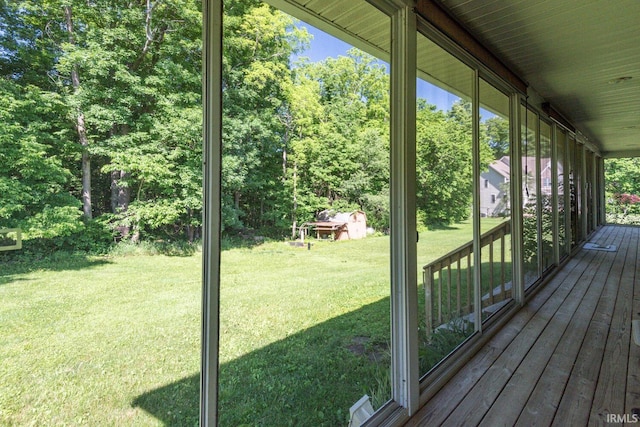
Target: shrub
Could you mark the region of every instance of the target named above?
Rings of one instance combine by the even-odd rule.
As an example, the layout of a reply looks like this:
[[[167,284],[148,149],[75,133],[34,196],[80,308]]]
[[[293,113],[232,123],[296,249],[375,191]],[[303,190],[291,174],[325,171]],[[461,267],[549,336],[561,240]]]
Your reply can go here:
[[[45,256],[50,255],[56,252],[80,252],[97,255],[106,253],[113,244],[113,235],[108,226],[100,220],[88,220],[84,221],[78,221],[78,225],[73,227],[73,229],[62,230],[56,235],[51,236],[42,234],[34,236],[28,234],[23,241],[23,247],[22,251],[15,252],[16,257],[22,255],[39,256]]]

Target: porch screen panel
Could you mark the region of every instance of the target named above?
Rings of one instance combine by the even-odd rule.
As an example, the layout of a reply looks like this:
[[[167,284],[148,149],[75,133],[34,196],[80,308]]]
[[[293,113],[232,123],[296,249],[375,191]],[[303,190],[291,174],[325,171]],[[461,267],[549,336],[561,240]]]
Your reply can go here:
[[[558,128],[556,132],[557,158],[557,183],[556,187],[558,194],[557,200],[558,224],[558,237],[560,252],[560,260],[568,254],[570,249],[568,245],[566,223],[567,216],[565,211],[566,203],[565,199],[567,183],[565,181],[565,167],[566,143],[567,139],[565,130]]]
[[[417,252],[419,273],[418,285],[419,305],[419,344],[420,373],[424,374],[476,331],[474,305],[473,266],[473,224],[471,220],[473,196],[472,121],[471,99],[474,71],[423,35],[417,34],[417,97],[416,188],[417,224],[419,235]]]
[[[229,248],[221,253],[219,425],[349,425],[350,408],[359,404],[359,421],[391,400],[390,258],[389,217],[390,204],[389,69],[391,18],[365,0],[324,0],[303,10],[281,1],[269,2],[285,11],[255,2],[234,2],[225,12],[224,28],[223,115],[223,218]],[[300,22],[284,12],[295,13]]]
[[[537,137],[538,115],[522,106],[521,117],[521,159],[522,181],[523,225],[523,249],[522,247],[524,280],[525,289],[537,281],[540,277],[539,256],[539,249],[540,245],[538,223],[539,225],[538,197],[539,193],[538,184]]]
[[[481,229],[480,247],[482,263],[480,264],[482,319],[486,320],[512,299],[511,210],[510,183],[511,164],[509,130],[509,97],[481,78],[479,84],[480,114],[480,171],[479,194],[480,198],[479,211]]]
[[[571,249],[577,246],[579,239],[578,203],[579,196],[578,185],[577,185],[579,181],[577,173],[576,156],[576,140],[571,136],[568,141],[568,145],[567,160],[569,172],[568,175],[568,182],[570,217],[569,226],[570,224],[570,234]]]
[[[574,165],[574,183],[576,194],[576,244],[581,243],[584,239],[583,217],[584,213],[584,187],[583,189],[584,181],[583,167],[584,157],[584,146],[576,141],[574,156],[575,154]]]
[[[585,184],[586,194],[586,200],[585,213],[587,221],[587,233],[591,233],[594,229],[593,213],[594,211],[594,178],[595,174],[594,163],[594,156],[591,151],[587,151],[585,156],[586,168]]]
[[[596,183],[595,181],[596,189],[596,202],[597,216],[596,214],[597,221],[596,226],[604,225],[605,221],[605,193],[604,195],[605,188],[603,187],[604,175],[604,165],[602,157],[596,155]]]
[[[553,264],[554,256],[554,240],[555,238],[553,226],[553,210],[552,197],[555,186],[555,177],[552,173],[551,136],[551,126],[547,122],[540,120],[540,144],[539,173],[540,177],[539,202],[539,214],[541,243],[540,248],[542,271],[546,271]]]

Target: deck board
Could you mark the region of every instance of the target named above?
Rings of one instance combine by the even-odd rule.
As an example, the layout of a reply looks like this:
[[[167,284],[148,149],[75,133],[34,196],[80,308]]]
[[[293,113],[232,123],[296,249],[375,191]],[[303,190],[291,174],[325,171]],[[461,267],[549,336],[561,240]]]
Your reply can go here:
[[[409,426],[424,425],[439,425],[443,423],[449,414],[453,412],[457,405],[464,400],[473,387],[497,361],[518,335],[551,297],[557,293],[561,281],[548,285],[534,296],[530,302],[518,312],[510,322],[492,338],[492,340],[479,351],[472,360],[463,367],[458,374],[456,380],[448,382],[438,394],[432,398],[428,404],[409,422]],[[572,260],[559,275],[562,279],[567,276],[579,265],[578,260]],[[545,310],[550,310],[548,305]]]
[[[606,281],[603,282],[603,291],[593,316],[570,377],[563,393],[552,425],[562,426],[571,425],[587,425],[589,419],[598,377],[602,363],[611,321],[611,314],[615,307],[615,303],[618,287],[620,267],[626,256],[624,243],[630,236],[631,229],[620,228],[623,233],[619,244],[619,248],[610,266]]]
[[[580,349],[586,336],[589,324],[594,314],[603,289],[600,283],[604,282],[608,276],[612,264],[604,253],[600,253],[589,266],[595,269],[589,288],[579,305],[545,367],[515,424],[519,426],[545,426],[551,424]],[[602,245],[613,244],[618,237],[618,232],[611,232],[600,241]]]
[[[627,384],[625,410],[625,414],[636,414],[640,413],[640,346],[636,345],[631,338],[630,347],[629,360],[627,376]],[[637,285],[638,278],[638,270],[639,264],[636,257],[634,267],[634,287],[632,307],[632,319],[636,320],[640,319],[640,286]],[[635,236],[636,246],[635,250],[638,251],[638,235]]]
[[[406,425],[410,426],[455,425],[604,425],[608,414],[632,414],[640,408],[640,348],[631,340],[631,319],[640,319],[640,288],[637,283],[639,227],[605,226],[590,240],[600,244],[615,244],[619,249],[615,252],[582,250],[499,331]]]
[[[602,287],[598,284],[605,281],[610,270],[601,264],[607,260],[603,253],[597,259],[598,264],[592,263],[598,270],[592,279],[588,289],[563,334],[559,342],[544,369],[517,420],[516,425],[523,426],[545,426],[551,423],[558,406],[581,346],[587,333],[589,323],[597,307],[598,302],[602,294]]]
[[[527,401],[545,370],[555,355],[559,356],[556,361],[561,361],[563,352],[567,351],[567,342],[563,338],[577,339],[576,333],[570,327],[574,321],[587,322],[590,318],[585,311],[583,305],[595,307],[601,286],[593,282],[598,276],[599,268],[605,257],[604,252],[596,253],[581,275],[575,280],[576,284],[537,339],[534,345],[510,380],[490,410],[483,418],[482,424],[489,426],[500,424],[511,425],[515,424],[523,411],[520,402]],[[574,276],[566,279],[573,280]]]
[[[602,364],[589,419],[589,425],[605,425],[605,414],[624,414],[627,369],[629,352],[631,321],[631,309],[633,290],[633,272],[635,268],[636,249],[638,245],[627,243],[632,239],[626,239],[623,247],[626,251],[626,258],[623,264],[614,264],[610,277],[619,277],[617,297],[609,329],[609,333],[603,357],[607,362]]]

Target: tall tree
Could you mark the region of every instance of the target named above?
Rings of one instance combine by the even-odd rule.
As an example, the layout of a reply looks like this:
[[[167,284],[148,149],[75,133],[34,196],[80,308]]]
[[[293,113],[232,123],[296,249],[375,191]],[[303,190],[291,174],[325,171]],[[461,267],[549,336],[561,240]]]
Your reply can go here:
[[[292,104],[293,114],[297,129],[293,134],[292,152],[299,190],[298,210],[309,220],[319,211],[329,208],[338,210],[359,208],[368,210],[372,214],[369,221],[382,228],[388,225],[388,190],[389,168],[388,140],[389,82],[384,65],[378,62],[375,58],[353,48],[347,55],[315,63],[302,64],[296,71],[296,88],[302,88]]]
[[[74,120],[80,146],[82,147],[81,167],[82,181],[82,198],[83,212],[85,217],[91,219],[92,215],[91,190],[91,164],[89,152],[89,143],[87,135],[84,112],[82,105],[77,105]],[[68,42],[72,49],[76,47],[74,25],[72,5],[63,3],[62,8],[64,12],[64,20],[68,37]],[[73,96],[77,96],[81,89],[79,72],[77,63],[72,63],[70,66],[70,74],[73,91]]]
[[[255,1],[231,1],[225,3],[223,94],[223,207],[224,226],[231,229],[270,227],[284,228],[289,214],[290,199],[283,190],[283,159],[288,143],[285,134],[288,89],[291,85],[290,56],[300,50],[306,38],[306,32],[295,27],[293,19],[270,7]]]
[[[493,152],[494,159],[499,159],[504,156],[509,154],[509,121],[499,116],[495,116],[490,118],[483,122],[483,127],[488,138],[488,143]]]
[[[68,189],[72,186],[73,175],[65,158],[78,152],[70,141],[72,128],[65,123],[66,107],[61,97],[33,86],[22,87],[10,80],[0,79],[0,227],[21,227],[28,237],[55,237],[81,230],[83,224],[78,220],[81,214],[78,200],[71,195]]]
[[[468,219],[471,212],[473,181],[472,154],[471,104],[462,100],[454,103],[448,112],[438,111],[434,105],[429,105],[423,98],[418,102],[417,125],[417,203],[420,221],[425,225],[454,223]],[[481,135],[480,148],[480,168],[484,170],[493,157],[485,136]]]

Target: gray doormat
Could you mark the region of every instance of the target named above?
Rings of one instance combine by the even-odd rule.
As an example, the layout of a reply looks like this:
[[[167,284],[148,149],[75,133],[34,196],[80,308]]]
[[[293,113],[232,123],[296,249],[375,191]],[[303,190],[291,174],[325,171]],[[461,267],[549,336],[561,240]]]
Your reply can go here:
[[[584,244],[583,248],[589,250],[598,250],[602,251],[613,252],[617,251],[617,249],[616,245],[605,245],[605,246],[594,243],[588,242]]]

